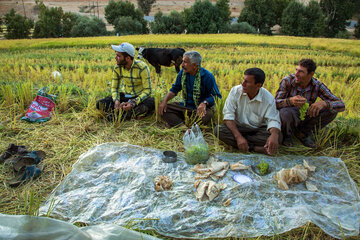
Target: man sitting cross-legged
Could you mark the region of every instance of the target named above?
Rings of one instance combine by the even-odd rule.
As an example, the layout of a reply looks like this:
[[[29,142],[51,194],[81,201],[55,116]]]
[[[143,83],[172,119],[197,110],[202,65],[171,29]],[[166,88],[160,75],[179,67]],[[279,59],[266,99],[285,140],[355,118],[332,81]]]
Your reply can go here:
[[[186,113],[191,118],[198,118],[203,125],[209,123],[213,115],[213,111],[211,107],[215,105],[215,98],[221,98],[221,95],[218,89],[214,76],[207,70],[201,67],[201,55],[195,51],[188,51],[190,52],[185,52],[183,56],[182,69],[178,74],[175,82],[159,106],[158,112],[166,122],[167,127],[180,127],[184,125],[185,117]],[[168,104],[167,102],[176,96],[182,89],[182,95],[184,102],[182,103],[177,102]]]
[[[278,148],[280,131],[281,128],[279,115],[274,98],[271,93],[262,87],[265,80],[265,74],[260,68],[250,68],[245,71],[242,84],[232,88],[226,101],[223,111],[225,124],[216,126],[214,130],[214,134],[225,143],[239,149],[244,152],[254,151],[260,153],[272,155],[276,153]]]

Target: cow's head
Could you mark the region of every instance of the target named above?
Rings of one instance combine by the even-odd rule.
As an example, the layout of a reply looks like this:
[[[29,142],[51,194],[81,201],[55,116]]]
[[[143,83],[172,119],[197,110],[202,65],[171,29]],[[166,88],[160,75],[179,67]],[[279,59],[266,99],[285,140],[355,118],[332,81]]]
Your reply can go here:
[[[139,52],[138,53],[137,59],[142,59],[143,57],[143,52],[145,48],[143,47],[139,47],[141,48],[137,48],[135,49]]]

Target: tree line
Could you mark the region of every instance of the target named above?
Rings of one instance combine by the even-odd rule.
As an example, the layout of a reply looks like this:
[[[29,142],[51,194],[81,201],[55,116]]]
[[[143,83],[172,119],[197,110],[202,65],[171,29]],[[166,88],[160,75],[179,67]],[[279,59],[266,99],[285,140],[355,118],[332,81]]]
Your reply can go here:
[[[118,1],[110,0],[105,9],[105,18],[108,23],[114,26],[114,32],[107,32],[105,22],[96,16],[89,17],[63,11],[61,7],[47,7],[41,0],[35,0],[38,11],[38,22],[18,14],[13,9],[0,20],[0,25],[5,24],[7,29],[5,37],[9,39],[30,37],[30,30],[33,29],[32,38],[78,37],[111,35],[115,33],[121,35],[154,33],[159,34],[193,33],[197,34],[208,33],[247,33],[272,34],[271,28],[275,25],[280,25],[282,34],[294,36],[329,37],[349,38],[350,34],[346,29],[348,19],[357,16],[360,24],[360,0],[321,0],[320,2],[313,0],[306,4],[293,0],[245,0],[243,9],[236,23],[232,22],[229,0],[217,0],[214,4],[207,0],[196,0],[194,4],[181,12],[173,11],[167,16],[160,11],[155,14],[153,22],[148,23],[144,18],[144,13],[148,15],[155,0],[138,0],[138,9],[130,1]],[[355,36],[360,39],[360,27],[358,23],[355,30]]]

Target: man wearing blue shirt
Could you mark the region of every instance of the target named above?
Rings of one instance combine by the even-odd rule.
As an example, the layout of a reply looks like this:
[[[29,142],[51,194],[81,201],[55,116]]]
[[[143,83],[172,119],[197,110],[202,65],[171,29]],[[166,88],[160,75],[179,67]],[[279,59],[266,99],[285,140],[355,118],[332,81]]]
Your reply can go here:
[[[209,123],[213,115],[213,111],[211,108],[215,103],[215,98],[222,98],[214,77],[209,71],[201,67],[201,55],[195,51],[190,51],[183,54],[182,70],[179,72],[175,82],[159,106],[158,111],[166,123],[167,127],[171,128],[171,127],[184,125],[185,115],[187,112],[188,117],[193,118],[194,117],[201,121],[202,125]],[[176,96],[182,89],[183,104],[178,102],[167,104],[167,102]]]

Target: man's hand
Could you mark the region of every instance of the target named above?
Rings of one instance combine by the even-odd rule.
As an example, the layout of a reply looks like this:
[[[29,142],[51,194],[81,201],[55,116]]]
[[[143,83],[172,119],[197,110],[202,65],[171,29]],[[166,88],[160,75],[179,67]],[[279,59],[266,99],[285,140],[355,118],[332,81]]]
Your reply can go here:
[[[122,102],[120,105],[120,106],[123,111],[128,111],[132,109],[132,107],[130,102]]]
[[[307,100],[305,100],[307,99],[299,95],[295,95],[297,96],[291,97],[289,98],[290,104],[297,107],[301,107],[304,103],[305,104]]]
[[[206,104],[202,102],[202,104],[201,102],[197,109],[197,116],[199,116],[201,118],[205,116],[206,114]]]
[[[114,106],[114,110],[117,111],[119,110],[121,106],[119,105],[121,105],[119,100],[115,100]]]
[[[308,115],[311,117],[315,117],[319,115],[320,110],[322,110],[322,109],[327,107],[327,103],[325,101],[321,100],[321,101],[316,102],[311,105],[310,106],[307,112],[307,116]]]
[[[166,101],[162,101],[159,106],[158,109],[158,113],[161,117],[165,111],[166,113],[167,107],[167,103]]]
[[[244,152],[249,152],[249,148],[247,140],[242,136],[239,136],[235,138],[237,143],[237,145],[239,149],[240,150]]]
[[[274,155],[276,153],[279,146],[279,131],[275,131],[271,133],[270,138],[269,136],[264,147],[266,150],[267,154],[272,155]]]

